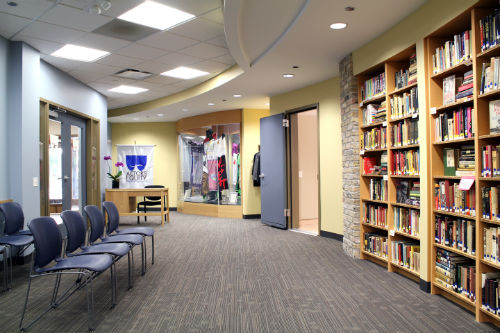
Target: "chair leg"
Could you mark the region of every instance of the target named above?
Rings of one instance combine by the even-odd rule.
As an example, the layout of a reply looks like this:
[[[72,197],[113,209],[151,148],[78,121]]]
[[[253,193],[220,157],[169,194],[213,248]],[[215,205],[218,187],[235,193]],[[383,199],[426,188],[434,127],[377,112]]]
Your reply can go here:
[[[152,249],[152,265],[154,265],[154,233],[151,237]]]
[[[133,288],[133,280],[132,273],[133,275],[132,269],[133,271],[131,256],[131,251],[129,251],[128,254],[128,288],[129,290]]]
[[[29,275],[29,279],[27,289],[26,296],[22,313],[21,320],[19,325],[19,329],[22,331],[24,331],[24,329],[22,325],[23,323],[23,321],[27,307],[29,295],[31,284],[31,271],[30,269]]]
[[[146,215],[147,211],[147,207],[148,206],[144,205],[144,212]],[[144,219],[145,217],[145,221],[147,221],[147,217],[145,214]]]
[[[7,249],[8,248],[4,247],[4,251],[2,252],[3,272],[3,281],[2,279],[3,285],[3,291],[6,291],[7,289],[7,273],[8,275],[7,268],[7,257],[6,255]]]
[[[144,243],[145,242],[141,243],[141,264],[142,270],[141,275],[145,275],[145,256]]]
[[[116,272],[115,263],[113,263],[110,268],[111,278],[112,296],[112,304],[111,308],[115,308],[113,307],[117,304],[116,297]]]
[[[139,214],[140,210],[140,203],[138,203],[137,206],[137,211]],[[137,224],[140,224],[140,216],[137,216]]]
[[[10,279],[8,285],[9,288],[12,287],[13,277],[12,273],[13,269],[12,252],[12,248],[9,244],[8,247],[9,256],[10,268]]]
[[[144,257],[143,255],[144,269],[144,273],[146,272],[147,268],[147,250],[146,237],[144,237],[143,241]]]
[[[93,294],[92,281],[92,277],[88,276],[85,277],[89,280],[88,281],[86,285],[87,293],[88,317],[88,330],[90,331],[94,331],[93,322],[93,311],[94,313],[93,305]]]
[[[56,276],[56,280],[55,283],[52,297],[50,305],[51,305],[51,307],[55,308],[59,305],[56,302],[59,288],[60,284],[61,276],[60,274]]]

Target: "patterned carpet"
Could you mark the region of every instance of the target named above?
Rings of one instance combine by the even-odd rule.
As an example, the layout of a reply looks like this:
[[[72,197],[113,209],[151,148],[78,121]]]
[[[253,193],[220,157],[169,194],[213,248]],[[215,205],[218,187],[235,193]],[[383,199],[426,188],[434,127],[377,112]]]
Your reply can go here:
[[[118,305],[110,311],[109,273],[102,276],[94,284],[96,332],[357,332],[361,333],[390,332],[455,332],[459,333],[498,332],[492,326],[476,323],[473,315],[441,297],[422,292],[416,283],[367,261],[354,260],[344,255],[341,243],[335,240],[276,229],[262,225],[260,220],[239,220],[210,218],[171,213],[171,224],[162,227],[153,219],[146,224],[156,228],[156,264],[151,266],[148,253],[148,270],[145,276],[140,276],[140,258],[136,250],[136,277],[134,289],[127,291],[127,260],[118,263]],[[83,332],[87,330],[86,293],[79,292],[57,310],[52,311],[32,328],[31,332]],[[0,332],[17,332],[26,289],[28,268],[15,266],[14,287],[7,292],[0,294]],[[43,278],[33,284],[28,315],[32,318],[48,303],[53,284],[52,278]],[[123,219],[124,226],[135,226],[135,218]],[[72,283],[67,277],[62,283]]]

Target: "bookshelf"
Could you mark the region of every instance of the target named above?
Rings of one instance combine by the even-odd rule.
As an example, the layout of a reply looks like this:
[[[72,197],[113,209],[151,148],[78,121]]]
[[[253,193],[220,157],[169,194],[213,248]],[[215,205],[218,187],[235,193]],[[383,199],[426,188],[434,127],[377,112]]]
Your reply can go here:
[[[500,274],[500,261],[485,256],[484,247],[491,251],[491,242],[484,235],[491,236],[499,230],[500,219],[483,215],[483,192],[489,188],[488,198],[495,197],[500,175],[486,174],[483,170],[488,162],[483,162],[483,147],[500,145],[500,133],[490,133],[489,106],[491,101],[500,99],[500,89],[481,91],[483,68],[491,64],[492,57],[500,57],[500,43],[485,49],[481,44],[485,31],[484,23],[488,16],[494,14],[499,2],[481,0],[476,6],[458,16],[424,39],[426,98],[430,168],[427,198],[430,209],[429,218],[430,228],[427,236],[431,246],[429,266],[431,277],[431,293],[440,295],[475,313],[477,321],[491,323],[500,327],[500,316],[483,304],[482,285],[483,273]],[[473,176],[474,182],[468,191],[461,190],[458,185],[465,176]],[[443,56],[437,56],[439,47],[445,49],[444,53],[457,55],[453,61],[443,61]],[[454,279],[448,278],[450,264],[463,275]],[[460,51],[450,47],[449,41],[457,41]],[[453,282],[461,289],[453,290]]]
[[[360,150],[360,205],[361,217],[360,226],[361,246],[360,259],[370,260],[385,267],[391,272],[397,272],[417,282],[420,282],[420,255],[415,253],[420,251],[420,204],[415,201],[418,197],[416,191],[420,183],[419,156],[420,142],[418,132],[419,112],[416,73],[416,46],[412,45],[386,61],[358,75],[359,120]],[[382,197],[373,197],[374,188],[378,192],[382,189]],[[410,202],[410,189],[412,191],[414,202]],[[371,165],[377,165],[375,171],[370,170]],[[385,102],[385,118],[381,114],[384,106]],[[398,188],[405,196],[397,194]]]

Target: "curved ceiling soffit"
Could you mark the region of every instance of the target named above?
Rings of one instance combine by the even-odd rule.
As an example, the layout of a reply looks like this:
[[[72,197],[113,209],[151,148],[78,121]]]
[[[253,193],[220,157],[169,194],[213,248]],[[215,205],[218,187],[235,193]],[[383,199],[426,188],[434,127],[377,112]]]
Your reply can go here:
[[[150,110],[178,103],[196,97],[219,87],[241,75],[244,71],[236,64],[220,74],[200,84],[177,93],[146,102],[124,107],[108,110],[108,118],[116,117]]]
[[[311,0],[297,0],[293,5],[290,0],[286,0],[275,2],[248,0],[226,0],[224,8],[224,26],[226,38],[226,43],[233,58],[242,69],[247,70],[254,66],[257,63],[267,54],[276,47],[292,28],[305,10]],[[266,26],[269,27],[278,26],[279,31],[271,31],[267,30],[266,33],[271,39],[266,40],[264,45],[254,45],[248,36],[246,28],[249,25],[250,34],[254,34],[253,38],[261,41],[265,39],[260,32],[256,32],[256,27],[261,28]],[[262,22],[261,13],[267,13],[270,22]],[[277,18],[285,20],[281,22],[276,22]],[[275,8],[271,8],[271,4],[275,4]],[[253,49],[258,49],[256,54]],[[258,22],[260,24],[252,24]]]

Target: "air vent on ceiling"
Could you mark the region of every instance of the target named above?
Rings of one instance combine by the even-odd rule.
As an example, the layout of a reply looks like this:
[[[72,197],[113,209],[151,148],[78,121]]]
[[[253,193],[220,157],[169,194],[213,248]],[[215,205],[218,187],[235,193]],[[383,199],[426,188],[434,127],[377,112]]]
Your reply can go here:
[[[131,41],[136,41],[146,37],[154,33],[159,31],[159,30],[133,23],[118,19],[115,19],[98,28],[93,31],[95,33],[115,38]]]
[[[125,69],[114,74],[114,76],[130,79],[138,80],[142,80],[149,77],[153,75],[153,73],[138,70],[134,69]]]

